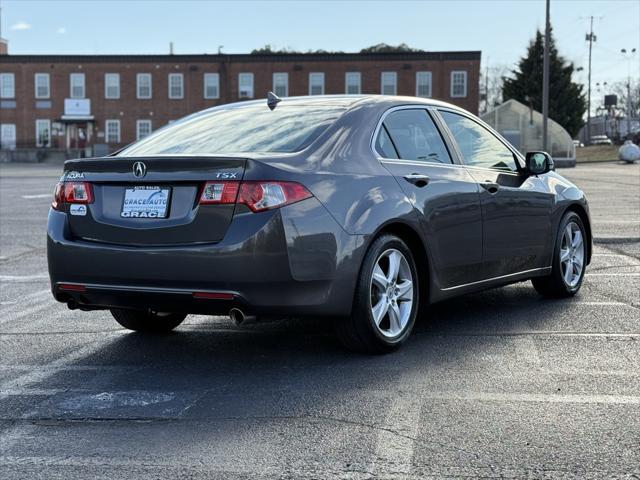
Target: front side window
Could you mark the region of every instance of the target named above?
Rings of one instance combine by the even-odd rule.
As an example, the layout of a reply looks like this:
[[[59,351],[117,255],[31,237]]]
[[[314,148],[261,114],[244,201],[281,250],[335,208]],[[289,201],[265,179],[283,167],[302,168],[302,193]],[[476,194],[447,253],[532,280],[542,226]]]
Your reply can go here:
[[[120,120],[106,120],[105,125],[105,139],[106,143],[120,143]]]
[[[281,104],[272,112],[264,104],[239,105],[243,106],[216,108],[189,116],[153,133],[146,138],[123,150],[119,155],[126,156],[139,156],[169,154],[202,154],[207,155],[234,154],[252,152],[287,153],[299,151],[307,147],[343,113],[345,108],[338,105],[291,105]]]
[[[465,164],[473,166],[510,171],[518,171],[514,155],[500,140],[484,127],[478,123],[464,116],[448,111],[440,111],[441,115],[452,134],[462,154]]]
[[[85,73],[71,73],[70,76],[70,98],[85,98]]]
[[[136,139],[139,140],[149,135],[152,131],[152,125],[151,120],[146,119],[144,120],[137,120],[136,125]]]
[[[50,98],[50,78],[48,73],[36,73],[34,77],[35,89],[35,99],[46,99]]]
[[[204,99],[215,99],[219,98],[219,73],[204,73]]]
[[[451,159],[443,140],[436,126],[425,109],[402,109],[391,113],[385,118],[383,125],[390,138],[400,159],[430,162],[451,163]]]
[[[396,72],[382,72],[381,77],[381,94],[386,95],[397,95],[397,76]]]
[[[288,96],[288,73],[273,73],[273,91],[276,95],[280,97],[284,97]]]
[[[254,97],[254,77],[253,73],[240,73],[238,77],[239,89],[239,98],[249,99]]]
[[[120,99],[120,75],[117,73],[105,73],[105,99]]]
[[[432,73],[428,71],[423,71],[419,72],[416,72],[416,96],[421,97],[428,98],[432,96]]]
[[[136,77],[136,95],[138,99],[152,99],[152,79],[151,74],[147,73],[139,73]]]
[[[46,119],[37,119],[36,122],[36,147],[51,147],[51,135],[50,120]]]
[[[347,72],[345,75],[345,94],[353,94],[357,95],[361,94],[361,72]]]
[[[309,74],[309,95],[324,95],[324,79],[325,81],[324,73],[320,72],[314,72]]]
[[[461,98],[467,96],[467,71],[452,71],[451,74],[451,91],[450,93],[452,98]]]
[[[0,73],[0,98],[11,99],[15,98],[15,75],[12,73]]]
[[[179,73],[172,73],[174,74],[169,74],[168,79],[169,99],[183,99],[184,95],[183,74]]]

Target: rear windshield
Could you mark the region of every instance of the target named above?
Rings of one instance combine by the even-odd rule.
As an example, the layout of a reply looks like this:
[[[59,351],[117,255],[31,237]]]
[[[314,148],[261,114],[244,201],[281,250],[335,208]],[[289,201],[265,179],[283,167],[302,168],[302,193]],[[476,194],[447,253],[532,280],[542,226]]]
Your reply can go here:
[[[150,156],[162,154],[224,154],[254,152],[271,152],[288,153],[302,150],[310,144],[332,123],[344,112],[346,108],[333,105],[281,105],[271,112],[265,104],[254,105],[210,110],[190,116],[173,123],[124,149],[117,155],[122,156]]]

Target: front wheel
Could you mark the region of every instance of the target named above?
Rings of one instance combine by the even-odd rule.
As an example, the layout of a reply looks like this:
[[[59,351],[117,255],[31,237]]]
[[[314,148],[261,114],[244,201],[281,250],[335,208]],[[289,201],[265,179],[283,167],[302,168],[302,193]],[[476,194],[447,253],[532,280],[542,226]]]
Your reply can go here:
[[[358,280],[351,317],[336,320],[336,330],[341,341],[348,349],[370,353],[384,353],[398,348],[409,336],[416,320],[419,298],[418,277],[412,253],[404,242],[396,236],[385,234],[375,240],[366,254]]]
[[[564,215],[560,223],[553,255],[552,271],[550,275],[532,279],[533,286],[539,293],[545,296],[559,298],[573,296],[580,288],[584,278],[587,255],[585,228],[581,218],[575,212],[569,212]]]
[[[157,312],[150,311],[121,309],[111,309],[111,314],[120,325],[127,329],[140,332],[153,333],[165,333],[172,330],[181,324],[186,317],[185,314]]]

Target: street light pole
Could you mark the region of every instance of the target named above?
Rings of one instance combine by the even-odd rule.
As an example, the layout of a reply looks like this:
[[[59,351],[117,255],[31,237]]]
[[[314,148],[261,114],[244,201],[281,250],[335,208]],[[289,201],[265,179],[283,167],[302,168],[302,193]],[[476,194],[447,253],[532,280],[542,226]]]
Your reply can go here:
[[[548,152],[548,121],[549,99],[549,73],[550,63],[549,59],[550,41],[550,0],[546,0],[546,12],[545,35],[544,45],[543,68],[543,96],[542,100],[543,128],[543,151]]]
[[[588,87],[587,110],[587,133],[586,144],[589,145],[591,144],[591,73],[592,45],[595,40],[596,42],[596,37],[593,32],[593,21],[594,17],[592,15],[590,18],[590,32],[586,36],[586,40],[589,41],[589,47],[588,70]]]

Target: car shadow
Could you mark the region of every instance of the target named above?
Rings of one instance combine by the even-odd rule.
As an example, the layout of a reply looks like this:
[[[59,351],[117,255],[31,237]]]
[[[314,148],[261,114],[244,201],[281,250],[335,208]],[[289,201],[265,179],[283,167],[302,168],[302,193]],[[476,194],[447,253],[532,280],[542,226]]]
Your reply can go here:
[[[417,321],[412,337],[400,350],[388,355],[366,355],[347,352],[337,343],[330,321],[288,319],[238,328],[231,323],[209,322],[207,318],[197,317],[170,334],[152,336],[127,332],[102,342],[99,347],[38,383],[37,388],[59,390],[31,413],[34,417],[57,418],[168,418],[189,416],[222,418],[255,416],[338,415],[336,409],[352,415],[349,404],[364,401],[368,405],[394,394],[398,389],[415,387],[405,383],[402,378],[416,378],[433,383],[432,388],[446,390],[456,386],[450,375],[451,370],[466,368],[488,378],[510,376],[514,361],[496,362],[497,357],[510,355],[513,335],[548,328],[571,301],[545,301],[529,286],[523,284],[471,295],[431,306],[427,314]],[[357,414],[368,416],[374,411],[364,410]]]

